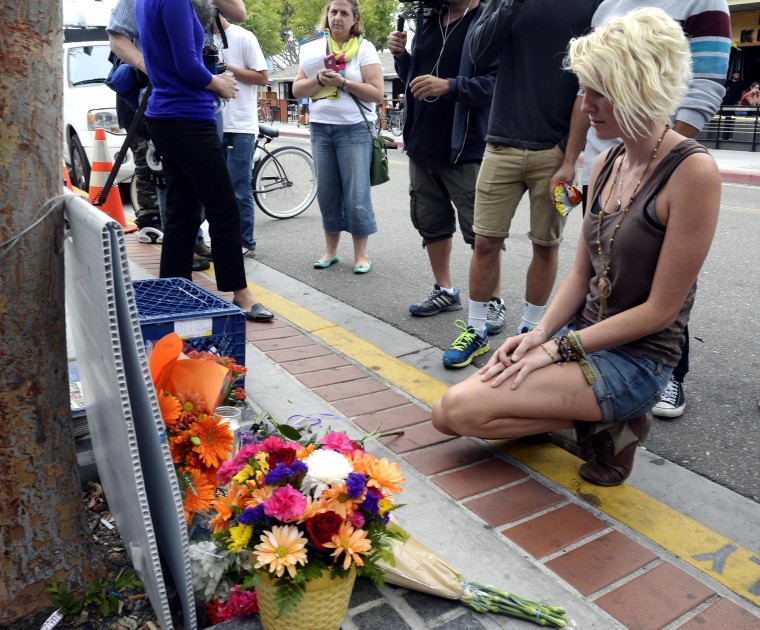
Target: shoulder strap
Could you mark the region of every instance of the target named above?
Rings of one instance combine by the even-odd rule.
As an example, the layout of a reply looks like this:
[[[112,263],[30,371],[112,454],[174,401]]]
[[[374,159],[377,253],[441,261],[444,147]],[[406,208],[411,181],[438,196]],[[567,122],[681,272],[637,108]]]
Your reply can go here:
[[[226,49],[228,48],[228,43],[225,31],[222,25],[218,8],[215,13],[215,22],[221,38],[223,48]]]
[[[372,125],[368,121],[364,112],[364,110],[370,111],[364,104],[363,105],[360,101],[354,94],[350,94],[351,98],[354,100],[357,105],[366,125],[371,136],[375,134],[372,133]]]
[[[684,160],[691,155],[698,153],[708,153],[706,148],[693,139],[687,138],[672,148],[670,152],[665,156],[644,185],[639,195],[639,199],[646,205],[666,184],[673,173]]]

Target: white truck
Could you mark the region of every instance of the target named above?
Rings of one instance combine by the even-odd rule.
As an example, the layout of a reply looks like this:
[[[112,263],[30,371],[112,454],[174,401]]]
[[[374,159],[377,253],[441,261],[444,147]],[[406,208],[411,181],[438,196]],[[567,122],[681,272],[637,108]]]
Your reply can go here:
[[[95,128],[101,127],[105,130],[112,161],[116,160],[127,132],[118,126],[116,111],[116,93],[104,84],[111,67],[109,56],[110,50],[106,29],[112,4],[103,0],[65,0],[63,7],[64,40],[63,87],[63,144],[64,160],[69,167],[73,184],[84,191],[88,190],[93,152]],[[128,182],[134,174],[134,161],[130,150],[125,147],[126,155],[115,180],[115,184]]]

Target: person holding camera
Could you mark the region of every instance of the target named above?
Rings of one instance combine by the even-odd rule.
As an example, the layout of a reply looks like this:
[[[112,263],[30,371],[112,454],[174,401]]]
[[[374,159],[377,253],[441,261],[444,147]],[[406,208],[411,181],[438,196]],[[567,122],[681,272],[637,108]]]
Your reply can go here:
[[[479,0],[451,0],[437,4],[441,11],[432,11],[422,23],[422,30],[416,35],[412,54],[406,50],[407,32],[391,32],[386,43],[393,56],[398,76],[405,82],[410,98],[406,106],[400,94],[398,108],[405,107],[404,142],[409,161],[410,220],[421,236],[435,280],[434,289],[426,299],[409,307],[412,316],[425,317],[462,309],[459,292],[451,277],[450,258],[457,221],[465,243],[473,247],[475,237],[472,231],[476,180],[484,151],[489,109],[493,93],[497,68],[496,60],[482,66],[475,66],[469,53],[471,30],[484,9]]]
[[[364,29],[356,0],[330,0],[322,14],[320,30],[328,30],[328,36],[303,44],[300,53],[300,65],[292,89],[295,98],[311,97],[309,118],[311,143],[318,184],[317,194],[326,242],[324,254],[312,264],[315,269],[325,269],[339,261],[338,250],[341,232],[346,231],[352,235],[354,254],[354,274],[366,274],[373,268],[367,252],[368,237],[378,231],[370,193],[370,169],[372,153],[372,133],[364,119],[374,123],[376,106],[383,97],[383,78],[380,60],[374,45],[363,37]]]
[[[138,124],[137,131],[131,147],[136,165],[135,177],[137,182],[139,209],[135,207],[136,221],[139,227],[138,236],[142,242],[162,242],[165,219],[165,190],[163,185],[157,185],[146,162],[146,157],[148,150],[148,136],[143,119]],[[135,0],[118,0],[110,16],[107,29],[111,51],[118,59],[147,75],[136,17]],[[237,20],[246,20],[246,10],[241,0],[218,0],[214,2],[207,0],[197,0],[195,7],[208,20],[217,9]],[[205,244],[203,231],[199,228],[194,246],[192,271],[201,271],[210,268],[211,249]],[[121,97],[117,96],[117,110],[119,114],[121,126],[126,127],[132,124],[136,110],[126,103]],[[145,98],[144,91],[139,98]],[[145,218],[143,227],[141,217]]]
[[[147,130],[161,156],[166,182],[166,220],[160,266],[160,277],[192,278],[193,243],[201,223],[201,203],[208,221],[218,290],[233,293],[233,303],[245,311],[247,320],[268,322],[274,316],[258,302],[247,286],[241,243],[240,214],[217,130],[216,99],[228,100],[236,96],[240,86],[231,74],[213,75],[203,62],[204,29],[193,5],[183,0],[136,0],[136,14],[146,67],[153,86],[145,116]]]
[[[602,138],[623,140],[594,160],[589,188],[589,210],[585,216],[573,266],[545,313],[531,331],[508,338],[480,371],[450,389],[432,408],[432,425],[446,435],[498,439],[514,438],[577,427],[586,461],[578,470],[582,478],[600,486],[617,486],[632,473],[637,444],[645,439],[652,424],[651,411],[679,358],[683,333],[694,303],[697,277],[711,246],[719,217],[721,182],[718,166],[704,147],[670,128],[670,118],[684,98],[692,71],[689,43],[680,25],[660,9],[648,7],[609,19],[588,35],[571,40],[564,66],[577,75],[583,88],[582,111]]]

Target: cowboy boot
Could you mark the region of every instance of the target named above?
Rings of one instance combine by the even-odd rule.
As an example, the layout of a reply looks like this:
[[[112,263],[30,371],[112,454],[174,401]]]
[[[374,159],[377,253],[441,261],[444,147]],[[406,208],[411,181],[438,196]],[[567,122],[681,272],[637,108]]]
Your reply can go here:
[[[653,420],[651,413],[647,413],[624,422],[614,422],[598,423],[597,430],[588,440],[593,450],[593,458],[581,466],[579,473],[586,480],[597,485],[609,487],[619,485],[627,479],[632,470],[637,445],[646,439]]]
[[[583,460],[588,461],[592,459],[594,455],[592,444],[590,439],[598,429],[597,425],[602,423],[577,421],[575,423],[576,444],[578,449],[577,455]]]

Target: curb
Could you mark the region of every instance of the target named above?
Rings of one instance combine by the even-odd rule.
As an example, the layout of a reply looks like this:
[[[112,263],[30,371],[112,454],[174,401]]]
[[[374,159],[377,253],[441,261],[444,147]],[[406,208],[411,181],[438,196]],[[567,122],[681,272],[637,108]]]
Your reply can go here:
[[[721,170],[721,181],[724,183],[728,183],[751,186],[760,186],[760,173],[756,172],[735,171],[727,170]]]

